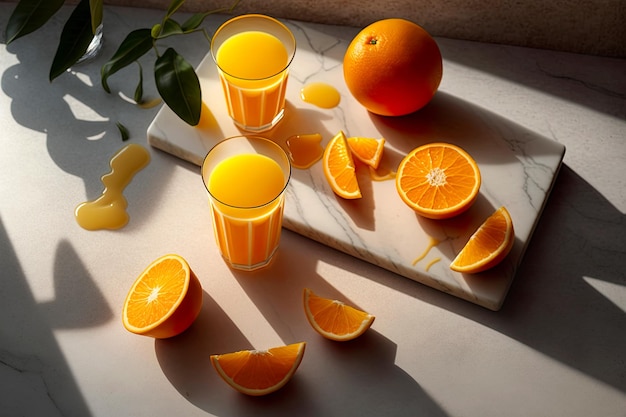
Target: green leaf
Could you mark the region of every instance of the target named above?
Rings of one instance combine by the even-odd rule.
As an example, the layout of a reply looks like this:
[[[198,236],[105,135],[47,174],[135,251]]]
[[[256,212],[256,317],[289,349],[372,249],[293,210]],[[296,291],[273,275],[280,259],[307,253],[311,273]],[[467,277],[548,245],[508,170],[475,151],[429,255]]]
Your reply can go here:
[[[183,33],[183,31],[179,23],[178,23],[172,19],[168,18],[163,23],[161,27],[160,33],[158,34],[158,38],[163,38],[174,35]],[[154,32],[153,35],[154,38]]]
[[[90,9],[92,28],[92,33],[95,34],[103,19],[103,0],[90,0]]]
[[[212,14],[221,13],[227,13],[231,12],[235,9],[238,4],[240,0],[235,0],[230,7],[226,7],[213,10],[207,12],[199,13],[194,14],[184,22],[181,26],[184,33],[188,33],[193,31],[197,29],[202,23],[206,17]]]
[[[185,33],[191,32],[197,29],[202,23],[206,17],[212,14],[221,13],[227,13],[231,12],[235,9],[238,4],[240,0],[235,0],[230,7],[226,7],[213,10],[207,12],[199,13],[194,14],[181,25],[182,30]]]
[[[111,92],[107,81],[108,77],[137,60],[151,49],[153,45],[153,40],[150,29],[137,29],[128,34],[126,38],[123,40],[118,49],[110,60],[101,67],[101,80],[103,88],[108,92]]]
[[[186,0],[172,0],[168,8],[167,13],[165,17],[165,19],[167,19],[173,15],[182,5],[185,1]]]
[[[122,141],[125,141],[129,139],[130,135],[128,129],[123,125],[119,122],[116,122],[116,126],[117,126],[121,136]]]
[[[139,79],[138,84],[135,90],[134,97],[135,102],[139,104],[143,103],[143,70],[141,64],[137,61],[139,68]]]
[[[89,4],[89,0],[81,0],[72,13],[64,26],[59,43],[50,71],[50,82],[63,73],[80,59],[85,54],[94,35],[91,29],[91,14]]]
[[[193,15],[188,19],[181,25],[181,29],[185,32],[189,32],[194,30],[198,28],[202,23],[205,18],[208,14],[209,13],[197,13]]]
[[[199,123],[202,103],[201,96],[201,90],[199,80],[192,66],[180,55],[172,48],[168,48],[164,54],[158,58],[155,64],[155,80],[158,91],[166,104],[184,121],[188,124],[194,126]]]
[[[5,36],[7,45],[13,41],[38,29],[46,23],[61,7],[64,3],[64,0],[21,0],[14,9],[8,21],[5,31]]]

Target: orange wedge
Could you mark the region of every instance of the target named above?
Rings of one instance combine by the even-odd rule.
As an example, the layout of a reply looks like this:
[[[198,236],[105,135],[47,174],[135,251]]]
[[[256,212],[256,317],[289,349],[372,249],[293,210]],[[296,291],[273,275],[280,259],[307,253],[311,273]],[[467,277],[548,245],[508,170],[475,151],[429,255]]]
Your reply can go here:
[[[443,219],[453,217],[467,210],[473,203],[477,197],[481,182],[481,175],[477,164],[469,154],[459,147],[451,144],[443,143],[432,143],[415,148],[400,162],[396,177],[396,188],[402,200],[410,207],[422,216],[433,219]]]
[[[283,387],[293,376],[301,362],[304,354],[306,343],[301,342],[265,350],[246,350],[230,353],[210,356],[212,364],[222,379],[239,392],[249,395],[258,396],[269,394]]]
[[[349,137],[347,139],[349,147],[352,153],[356,158],[374,169],[377,169],[383,154],[385,139],[383,138],[378,139],[365,137]]]
[[[158,258],[146,268],[136,280],[128,293],[123,306],[122,319],[124,327],[132,333],[149,336],[156,338],[167,338],[180,334],[194,322],[201,310],[203,293],[200,282],[187,263],[180,255],[170,254]]]
[[[333,191],[339,196],[346,199],[357,199],[362,197],[356,175],[354,161],[351,153],[344,133],[341,130],[336,136],[329,141],[325,148],[322,160],[324,173]]]
[[[488,269],[500,263],[508,254],[513,246],[515,239],[513,223],[509,213],[505,207],[500,207],[477,229],[463,248],[450,265],[450,268],[455,271],[465,273],[477,273]]]
[[[347,305],[340,301],[324,298],[316,295],[310,289],[306,288],[303,295],[304,307],[306,316],[309,322],[316,331],[326,338],[336,341],[346,341],[355,339],[364,333],[373,323],[375,316]]]

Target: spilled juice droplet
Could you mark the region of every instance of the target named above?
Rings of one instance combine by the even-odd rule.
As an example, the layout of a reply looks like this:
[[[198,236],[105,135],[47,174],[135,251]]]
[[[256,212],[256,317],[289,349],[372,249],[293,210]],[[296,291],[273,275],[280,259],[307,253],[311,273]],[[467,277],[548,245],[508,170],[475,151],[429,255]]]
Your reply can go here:
[[[328,84],[321,82],[316,82],[305,85],[301,90],[301,97],[303,101],[322,108],[328,109],[336,107],[340,101],[340,95],[336,88]]]
[[[123,195],[123,190],[130,182],[134,175],[150,162],[150,154],[142,145],[130,144],[118,151],[110,160],[111,171],[100,178],[105,188],[101,196],[95,200],[85,202],[80,204],[75,211],[75,217],[78,224],[86,230],[119,229],[128,223],[129,217],[126,211],[127,203]]]
[[[316,133],[314,134],[309,134],[295,135],[290,137],[285,141],[288,149],[289,157],[293,167],[300,169],[306,169],[322,158],[324,149],[321,145],[322,138],[321,134]]]

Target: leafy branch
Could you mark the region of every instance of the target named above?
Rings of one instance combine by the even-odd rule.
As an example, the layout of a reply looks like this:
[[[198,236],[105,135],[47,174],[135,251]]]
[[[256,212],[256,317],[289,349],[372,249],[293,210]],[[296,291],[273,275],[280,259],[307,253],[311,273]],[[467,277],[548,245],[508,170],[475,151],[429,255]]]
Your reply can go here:
[[[101,81],[103,89],[107,92],[111,92],[108,82],[108,78],[123,68],[137,62],[139,70],[139,79],[134,98],[137,103],[143,103],[143,69],[138,60],[151,50],[155,50],[157,58],[154,67],[155,82],[159,93],[164,102],[184,121],[190,125],[199,124],[202,101],[200,83],[194,68],[179,54],[171,47],[161,54],[157,47],[157,41],[172,36],[202,32],[209,42],[210,37],[206,30],[200,27],[206,17],[215,13],[233,12],[240,0],[235,0],[231,6],[201,13],[194,14],[181,24],[172,17],[186,0],[172,0],[162,20],[151,28],[137,29],[128,34],[110,60],[101,67]],[[86,52],[103,18],[103,0],[80,0],[63,27],[58,47],[50,69],[49,78],[52,81],[73,66]],[[6,29],[7,44],[40,28],[63,6],[65,0],[20,0],[9,19]]]

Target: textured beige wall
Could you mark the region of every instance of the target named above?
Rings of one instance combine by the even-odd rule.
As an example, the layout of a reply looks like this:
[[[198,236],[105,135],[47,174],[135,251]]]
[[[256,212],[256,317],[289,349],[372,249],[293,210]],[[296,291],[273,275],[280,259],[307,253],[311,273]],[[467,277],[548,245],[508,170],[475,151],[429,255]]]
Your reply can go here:
[[[435,36],[533,47],[608,56],[626,57],[626,0],[376,0],[241,0],[236,13],[263,13],[278,17],[324,23],[362,27],[376,20],[388,17],[403,17],[418,23]],[[206,11],[230,5],[233,0],[187,0],[181,9],[187,11]],[[157,8],[166,9],[171,0],[103,0],[108,4]]]
[[[378,19],[389,17],[403,17],[418,23],[433,35],[445,37],[525,46],[610,56],[626,57],[626,0],[380,0],[376,1],[350,0],[241,0],[236,13],[258,12],[280,17],[324,23],[362,27]],[[204,11],[230,4],[230,0],[187,0],[183,9],[190,11]],[[112,4],[143,4],[147,6],[165,8],[170,0],[105,0]]]

